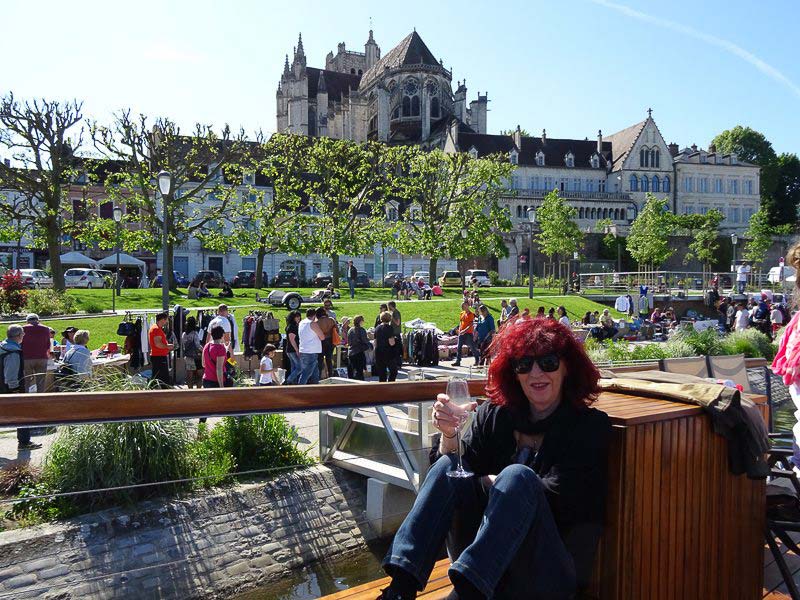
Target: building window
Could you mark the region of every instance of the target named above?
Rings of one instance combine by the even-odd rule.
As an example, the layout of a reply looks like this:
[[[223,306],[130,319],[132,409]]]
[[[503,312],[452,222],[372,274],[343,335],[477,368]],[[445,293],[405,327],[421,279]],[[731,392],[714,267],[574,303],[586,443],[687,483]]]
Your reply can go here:
[[[722,178],[718,178],[716,179],[715,180],[715,193],[720,194],[724,193],[723,192],[723,182]]]
[[[87,220],[87,208],[85,200],[82,198],[76,198],[72,200],[73,216],[73,221],[83,221]]]
[[[101,203],[99,213],[100,218],[105,219],[113,219],[113,203],[109,201]]]
[[[509,153],[509,159],[511,164],[517,165],[518,163],[518,154],[515,149],[514,151],[513,148]]]
[[[693,178],[689,176],[685,176],[683,180],[684,185],[683,187],[683,191],[686,192],[693,192],[694,187],[693,182]]]
[[[591,159],[590,163],[592,168],[599,168],[599,158],[596,154],[591,157]]]
[[[561,178],[559,182],[559,190],[563,192],[567,189],[567,179],[563,178]]]
[[[643,168],[649,167],[649,153],[647,148],[642,148],[640,151],[640,167]]]
[[[695,214],[695,209],[693,205],[686,205],[684,209],[684,213],[690,215]]]
[[[730,181],[729,179],[728,192],[730,194],[738,194],[738,180],[736,179],[731,179]]]
[[[664,178],[663,185],[663,192],[670,192],[670,180],[669,176],[665,176]]]
[[[597,216],[596,208],[593,208],[592,207],[590,215],[591,214],[590,218],[593,220],[594,220],[598,217]]]
[[[580,192],[581,190],[581,179],[577,178],[573,178],[573,191]]]
[[[584,209],[583,207],[579,207],[578,212],[578,218],[582,220],[583,218],[584,220]]]
[[[521,219],[522,217],[523,219],[522,207],[523,206],[519,205],[517,207],[517,218]]]
[[[565,158],[566,166],[569,167],[574,167],[574,157],[572,153],[568,153]]]
[[[638,179],[635,175],[631,175],[630,178],[630,189],[633,193],[634,192],[638,191]]]
[[[537,166],[544,166],[545,164],[545,158],[543,152],[539,151],[536,156],[536,162]]]
[[[659,192],[660,190],[660,180],[658,176],[654,175],[652,179],[652,191],[655,192]]]
[[[515,176],[512,176],[511,185],[513,190],[514,189],[519,189],[519,177]]]
[[[398,214],[397,207],[393,206],[390,205],[387,209],[387,219],[392,222],[394,222],[398,220]]]
[[[547,192],[552,191],[554,187],[553,180],[551,177],[545,177],[544,180],[544,190],[549,191]]]
[[[753,180],[749,179],[745,181],[745,193],[749,195],[753,195]]]
[[[650,191],[649,190],[649,178],[646,176],[642,176],[641,183],[641,191],[646,192]]]
[[[654,152],[654,163],[653,163],[656,168],[660,168],[660,153],[658,149],[656,149],[652,152]]]
[[[600,192],[605,192],[606,190],[606,180],[602,179],[598,181],[599,189]]]
[[[440,102],[438,97],[434,97],[431,101],[431,118],[440,118]]]

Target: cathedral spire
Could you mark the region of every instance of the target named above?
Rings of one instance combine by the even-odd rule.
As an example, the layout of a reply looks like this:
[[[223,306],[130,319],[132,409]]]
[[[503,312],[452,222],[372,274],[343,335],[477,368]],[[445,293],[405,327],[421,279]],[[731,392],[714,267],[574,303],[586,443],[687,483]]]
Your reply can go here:
[[[285,55],[284,71],[284,75],[288,75],[290,70],[288,58],[288,54]]]
[[[302,35],[300,32],[298,38],[298,43],[297,47],[296,52],[298,55],[303,56],[304,52],[302,40]]]

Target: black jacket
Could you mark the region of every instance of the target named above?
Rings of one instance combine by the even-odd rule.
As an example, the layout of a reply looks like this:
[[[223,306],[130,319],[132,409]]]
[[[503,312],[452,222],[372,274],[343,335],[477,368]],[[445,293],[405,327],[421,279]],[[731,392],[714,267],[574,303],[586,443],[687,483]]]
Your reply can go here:
[[[357,277],[358,272],[355,266],[354,265],[350,265],[348,271],[348,278],[354,281]]]
[[[565,399],[549,419],[541,447],[528,465],[538,474],[545,488],[545,493],[561,537],[574,559],[580,588],[587,584],[605,516],[608,453],[612,429],[610,420],[606,413],[590,408],[579,410]],[[514,430],[529,434],[531,425],[526,415],[520,415],[508,408],[486,402],[478,408],[469,431],[464,436],[464,460],[476,475],[498,474],[506,467],[513,463],[517,450]]]

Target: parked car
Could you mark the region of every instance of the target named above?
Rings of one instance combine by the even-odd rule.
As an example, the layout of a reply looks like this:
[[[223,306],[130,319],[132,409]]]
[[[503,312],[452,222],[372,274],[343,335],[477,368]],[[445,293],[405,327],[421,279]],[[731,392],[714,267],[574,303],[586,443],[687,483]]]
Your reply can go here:
[[[421,278],[427,284],[431,283],[430,282],[430,275],[429,271],[417,271],[413,274],[413,278],[416,282],[417,281]]]
[[[225,279],[219,271],[213,270],[200,270],[196,276],[200,281],[205,281],[208,288],[220,288],[225,281]]]
[[[767,277],[769,283],[775,284],[785,282],[793,283],[795,281],[796,271],[793,267],[786,265],[782,267],[777,266],[770,268]]]
[[[371,287],[371,281],[367,273],[359,271],[357,275],[355,283],[355,287],[360,288],[367,288]]]
[[[65,272],[65,286],[69,288],[106,288],[106,282],[102,274],[96,270],[84,268],[71,268]]]
[[[237,288],[250,287],[254,287],[255,283],[255,271],[251,270],[240,270],[234,277],[232,281],[232,287]],[[267,285],[268,283],[266,272],[262,272],[262,285]]]
[[[316,287],[324,287],[333,282],[333,274],[330,272],[318,272],[312,281],[312,285]]]
[[[273,286],[278,287],[300,287],[304,282],[298,274],[297,269],[281,269],[273,279]]]
[[[392,287],[397,280],[402,280],[404,277],[401,271],[390,271],[385,274],[383,281],[383,287]]]
[[[48,276],[43,270],[37,269],[21,269],[19,272],[24,285],[28,288],[33,289],[48,288],[53,286],[53,282],[52,277]]]
[[[484,287],[489,287],[491,284],[490,279],[487,272],[484,270],[471,269],[466,272],[465,277],[465,281],[468,286],[474,277],[477,281],[479,286]]]
[[[187,277],[183,274],[177,271],[173,271],[173,279],[179,287],[188,287],[190,282]],[[151,281],[151,287],[161,287],[162,283],[162,277],[160,273]]]
[[[462,278],[460,272],[456,271],[444,271],[439,279],[439,284],[441,287],[452,286],[462,286]]]

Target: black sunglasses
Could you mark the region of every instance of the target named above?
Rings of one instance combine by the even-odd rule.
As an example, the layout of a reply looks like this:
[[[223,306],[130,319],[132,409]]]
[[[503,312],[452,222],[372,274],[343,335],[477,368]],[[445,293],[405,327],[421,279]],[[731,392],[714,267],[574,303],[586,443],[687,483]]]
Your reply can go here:
[[[528,374],[532,369],[535,362],[539,367],[543,372],[553,372],[558,370],[560,365],[560,357],[556,354],[550,354],[539,356],[526,356],[512,360],[512,368],[516,374]]]

